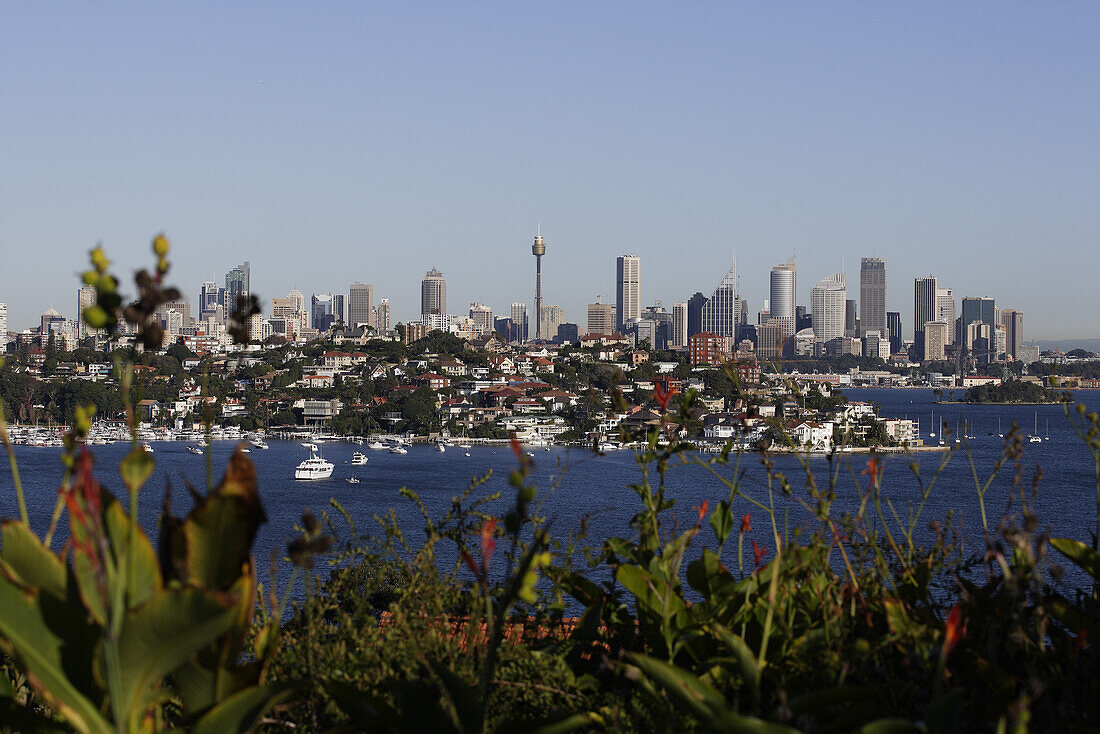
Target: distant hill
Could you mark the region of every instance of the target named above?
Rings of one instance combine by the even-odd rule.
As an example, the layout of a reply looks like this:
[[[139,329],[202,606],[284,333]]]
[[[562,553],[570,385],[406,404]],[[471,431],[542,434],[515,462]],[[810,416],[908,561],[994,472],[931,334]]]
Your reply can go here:
[[[1034,343],[1039,346],[1040,351],[1053,350],[1065,352],[1077,348],[1085,349],[1095,353],[1100,352],[1100,338],[1088,338],[1086,339],[1041,340],[1035,340]]]

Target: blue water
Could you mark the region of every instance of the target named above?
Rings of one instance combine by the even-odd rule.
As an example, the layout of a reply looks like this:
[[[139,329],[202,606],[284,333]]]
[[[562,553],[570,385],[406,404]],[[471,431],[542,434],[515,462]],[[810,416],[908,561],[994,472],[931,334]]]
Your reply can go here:
[[[429,446],[411,446],[407,455],[393,455],[343,442],[323,443],[324,455],[337,465],[331,480],[295,482],[292,471],[308,452],[295,442],[270,441],[271,450],[250,453],[258,468],[261,496],[270,521],[259,532],[255,553],[263,568],[273,549],[281,550],[294,534],[294,525],[306,506],[320,513],[334,497],[348,510],[361,532],[375,531],[373,518],[394,509],[411,542],[423,539],[423,522],[414,506],[397,492],[403,485],[418,492],[432,517],[441,516],[471,479],[494,472],[478,493],[501,491],[503,497],[490,508],[499,514],[507,511],[513,495],[506,478],[517,462],[508,447],[473,447],[470,458],[454,447],[441,454]],[[952,427],[967,420],[974,439],[967,444],[983,484],[1001,451],[998,422],[1006,435],[1014,420],[1030,434],[1037,412],[1040,435],[1046,436],[1048,418],[1050,440],[1039,444],[1024,443],[1022,485],[1029,497],[1037,464],[1043,471],[1034,502],[1042,527],[1052,527],[1054,535],[1088,541],[1096,526],[1096,486],[1092,458],[1065,418],[1063,407],[934,405],[930,390],[848,390],[850,399],[879,403],[881,415],[919,419],[923,436],[929,431],[932,410]],[[640,479],[633,452],[621,451],[598,457],[583,449],[534,450],[535,479],[545,500],[540,512],[552,520],[553,537],[563,538],[587,516],[591,544],[614,535],[629,536],[628,520],[641,506],[627,485]],[[958,452],[945,467],[927,503],[917,530],[925,534],[929,520],[943,521],[949,510],[972,551],[979,549],[982,533],[974,480],[965,451]],[[157,469],[140,497],[139,520],[153,534],[166,485],[172,483],[174,512],[183,516],[190,506],[183,482],[202,488],[205,483],[205,457],[189,454],[182,443],[153,443]],[[41,534],[47,527],[62,476],[59,448],[15,447],[33,526]],[[693,508],[708,500],[712,509],[729,491],[700,466],[677,466],[668,475],[668,495],[677,501],[675,520],[685,527],[695,521]],[[928,452],[914,456],[885,455],[884,492],[903,516],[919,502],[919,486],[909,465],[916,463],[923,478],[930,478],[945,455]],[[806,479],[795,457],[776,457],[776,468],[789,476],[794,492],[789,500],[777,494],[777,507],[792,528],[806,519]],[[856,508],[866,485],[867,454],[848,454],[842,461],[836,510]],[[94,447],[98,480],[119,495],[123,494],[116,466],[128,449],[125,445]],[[1009,463],[985,496],[991,525],[1009,508],[1014,469]],[[746,453],[741,460],[743,492],[766,502],[765,475],[758,455]],[[7,466],[0,470],[0,517],[19,514]],[[734,506],[735,518],[751,511],[757,539],[764,540],[765,516],[742,498]],[[236,444],[217,441],[213,453],[216,479]],[[808,459],[820,487],[826,485],[832,464],[820,456]],[[351,454],[360,449],[370,457],[366,466],[350,466]],[[1096,411],[1100,393],[1084,391],[1077,396]],[[695,548],[714,545],[713,535],[706,528]],[[732,480],[732,466],[718,470]],[[350,475],[361,478],[361,484],[347,484]]]

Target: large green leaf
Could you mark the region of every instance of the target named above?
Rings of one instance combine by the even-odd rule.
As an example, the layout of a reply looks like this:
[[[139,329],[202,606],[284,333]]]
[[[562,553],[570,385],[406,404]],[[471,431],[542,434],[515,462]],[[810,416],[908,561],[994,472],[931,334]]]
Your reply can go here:
[[[66,569],[61,559],[42,544],[38,537],[22,521],[8,520],[0,523],[3,545],[2,559],[22,585],[34,587],[60,600],[64,600],[67,596],[66,583]]]
[[[154,458],[141,447],[134,447],[119,464],[119,472],[122,479],[129,490],[134,493],[138,492],[152,474],[155,466]]]
[[[1100,554],[1090,548],[1080,541],[1062,538],[1050,539],[1051,545],[1085,571],[1095,580],[1100,580]]]
[[[616,572],[616,578],[636,599],[638,604],[650,612],[662,618],[667,614],[670,618],[686,610],[686,604],[679,594],[663,581],[641,567],[630,565],[621,565]]]
[[[118,652],[121,701],[113,702],[116,711],[141,712],[163,697],[165,691],[157,688],[162,680],[182,665],[193,655],[212,642],[232,625],[236,614],[234,598],[194,589],[174,589],[160,592],[144,605],[127,613],[118,643]],[[108,670],[109,660],[104,649],[100,651],[105,657],[101,664],[104,670]]]
[[[244,689],[223,700],[204,715],[191,730],[191,734],[237,734],[250,731],[256,726],[262,716],[273,707],[285,702],[294,694],[294,686],[255,686]]]
[[[666,662],[638,654],[631,653],[627,655],[629,661],[676,699],[686,706],[710,729],[731,734],[796,734],[797,730],[778,724],[771,723],[752,717],[742,715],[732,710],[724,697],[715,689],[702,681],[692,673]]]
[[[162,580],[156,554],[147,535],[138,527],[134,535],[132,573],[129,574],[127,593],[129,606],[134,607],[143,604],[162,588]],[[116,565],[119,569],[127,562],[126,553],[129,546],[130,519],[118,501],[110,495],[105,495],[104,500],[103,519]]]
[[[54,604],[48,616],[44,611],[42,602],[35,591],[27,592],[7,578],[0,576],[0,635],[5,643],[4,648],[21,661],[23,670],[34,687],[57,712],[79,731],[87,734],[113,731],[94,703],[75,685],[67,673],[67,654],[71,654],[68,640],[64,635],[71,633],[80,634],[85,627],[83,614],[75,612],[65,613],[74,607]]]

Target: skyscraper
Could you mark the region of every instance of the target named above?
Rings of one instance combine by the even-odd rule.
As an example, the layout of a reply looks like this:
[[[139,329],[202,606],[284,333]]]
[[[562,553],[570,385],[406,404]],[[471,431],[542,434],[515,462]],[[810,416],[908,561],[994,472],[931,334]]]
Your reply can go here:
[[[952,289],[936,288],[935,316],[934,320],[948,324],[948,334],[946,344],[950,345],[955,343],[955,303]]]
[[[886,316],[887,328],[889,335],[891,354],[896,354],[900,353],[903,340],[901,317],[900,312],[888,312]]]
[[[976,348],[973,343],[973,334],[984,334],[984,331],[976,331],[970,329],[971,323],[980,322],[988,327],[990,334],[997,325],[995,317],[996,313],[994,297],[964,297],[962,301],[960,325],[960,330],[966,349],[972,351]],[[977,347],[988,353],[992,348],[991,339],[987,339]]]
[[[442,273],[433,267],[426,274],[422,281],[421,288],[421,317],[426,317],[431,314],[446,314],[446,282]]]
[[[85,310],[96,304],[96,289],[94,286],[86,285],[78,289],[78,298],[76,322],[77,322],[77,339],[81,340],[98,331],[89,328],[82,318]]]
[[[587,310],[587,333],[592,334],[604,334],[609,335],[616,331],[616,306],[611,304],[605,304],[597,303],[595,304],[589,304]]]
[[[621,331],[625,324],[632,319],[640,318],[641,309],[640,286],[640,257],[628,254],[616,258],[616,327]]]
[[[885,334],[888,328],[886,321],[886,269],[885,260],[878,258],[861,258],[860,279],[860,329],[864,332],[877,331],[881,334]]]
[[[340,293],[332,295],[332,311],[334,320],[342,323],[346,326],[348,321],[347,318],[347,295]]]
[[[387,334],[391,329],[391,308],[388,298],[381,298],[376,309],[374,309],[374,326],[378,334]]]
[[[923,354],[924,348],[923,340],[924,334],[924,324],[936,320],[937,312],[937,281],[935,276],[914,278],[914,345],[918,355]]]
[[[856,300],[851,299],[845,299],[844,334],[845,336],[854,338],[859,336],[860,326],[858,320],[858,313]]]
[[[923,353],[922,357],[924,361],[937,361],[946,359],[946,348],[949,330],[948,324],[940,321],[931,321],[925,323],[923,342]]]
[[[213,281],[208,281],[201,284],[198,305],[199,318],[203,320],[213,315],[220,320],[224,320],[225,314],[225,289],[220,287]]]
[[[513,323],[513,328],[518,336],[517,341],[523,342],[527,340],[528,334],[528,324],[526,304],[524,303],[515,302],[511,304],[510,313],[511,319]]]
[[[313,294],[311,297],[311,309],[310,309],[313,328],[319,331],[328,331],[336,320],[333,312],[332,301],[332,296],[327,294],[323,295]]]
[[[347,324],[349,328],[358,328],[362,326],[375,326],[373,318],[373,286],[368,284],[354,283],[350,285],[347,306]]]
[[[796,331],[796,265],[794,255],[785,262],[775,266],[771,269],[768,307],[768,315],[765,322],[776,324],[779,329],[779,343],[785,343]]]
[[[225,275],[225,282],[223,307],[227,315],[231,314],[237,309],[238,299],[242,295],[247,298],[250,294],[250,264],[248,260],[230,271]]]
[[[686,348],[688,344],[687,340],[688,324],[688,303],[678,303],[673,305],[672,316],[672,333],[670,346],[674,348]]]
[[[712,296],[702,307],[702,331],[711,333],[734,340],[736,339],[739,316],[738,309],[738,300],[736,290],[736,261],[734,260],[729,271],[715,290]]]
[[[541,262],[541,257],[545,254],[546,248],[539,227],[532,246],[532,253],[536,259],[536,286],[534,307],[536,319],[536,339],[544,339],[551,338],[546,333],[542,331],[542,317]]]
[[[703,330],[702,323],[702,311],[708,299],[701,292],[697,292],[687,301],[687,337],[689,338]]]
[[[1023,343],[1023,312],[1013,309],[1003,309],[1001,313],[1001,324],[1005,331],[1005,351],[1008,359],[1014,361],[1018,360],[1017,353],[1018,349]]]
[[[470,303],[469,314],[469,318],[475,323],[475,327],[478,335],[484,335],[493,331],[494,327],[494,321],[491,307],[478,302]]]
[[[0,353],[5,353],[8,341],[7,326],[7,308],[6,303],[0,303]]]
[[[846,278],[844,273],[837,273],[818,282],[811,290],[811,311],[814,334],[819,343],[825,344],[830,341],[844,336],[846,305]]]
[[[559,325],[565,322],[563,309],[559,305],[548,304],[542,306],[539,316],[538,334],[542,335],[541,337],[537,336],[536,339],[544,339],[548,340],[556,336]]]

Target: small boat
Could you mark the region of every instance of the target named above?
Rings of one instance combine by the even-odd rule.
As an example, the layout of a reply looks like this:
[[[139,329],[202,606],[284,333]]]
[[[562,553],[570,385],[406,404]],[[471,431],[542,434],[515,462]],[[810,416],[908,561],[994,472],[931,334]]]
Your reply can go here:
[[[310,457],[302,462],[296,467],[295,474],[295,480],[312,480],[325,479],[330,477],[334,469],[334,465],[320,456],[314,447],[310,453]]]
[[[192,445],[187,446],[187,450],[189,453],[201,455],[205,452],[203,450],[200,446]]]
[[[446,451],[446,448],[444,444],[440,442],[436,444],[436,451],[442,453]]]
[[[250,442],[252,446],[258,449],[265,450],[269,449],[269,445],[262,439],[258,439]]]
[[[550,445],[546,445],[544,448],[545,451],[549,452],[551,451],[551,447]]]
[[[1035,413],[1035,424],[1034,433],[1028,436],[1028,441],[1031,443],[1041,443],[1043,439],[1038,435],[1037,426],[1037,410]]]
[[[465,457],[470,457],[471,455],[469,450],[466,450],[464,454]]]
[[[376,440],[369,443],[367,447],[372,450],[383,450],[387,448],[387,446],[385,443]]]
[[[368,457],[360,452],[358,451],[352,454],[351,464],[357,466],[361,466],[366,464],[368,460]]]
[[[998,418],[998,429],[997,436],[1001,438],[1005,437],[1004,436],[1001,426],[1001,420],[1002,419]]]
[[[243,453],[250,453],[251,449],[248,447],[241,447],[240,450]]]
[[[361,483],[361,480],[356,477],[350,477],[346,479],[346,482],[350,484],[357,484]]]
[[[1050,440],[1049,433],[1049,419],[1047,419],[1046,426],[1046,433],[1044,439],[1044,440],[1048,441]]]
[[[317,449],[316,443],[310,442],[305,442],[301,444],[304,448],[310,449],[312,451]]]
[[[151,454],[155,452],[149,442],[142,442],[141,447],[145,452]]]
[[[408,453],[408,450],[404,448],[401,444],[397,444],[389,448],[389,453],[394,454],[399,454],[403,455]]]

